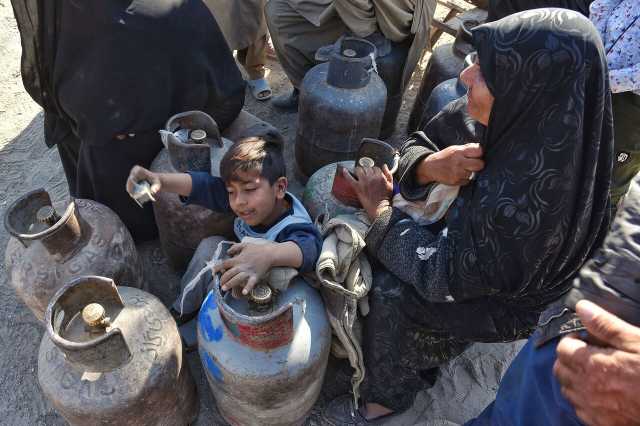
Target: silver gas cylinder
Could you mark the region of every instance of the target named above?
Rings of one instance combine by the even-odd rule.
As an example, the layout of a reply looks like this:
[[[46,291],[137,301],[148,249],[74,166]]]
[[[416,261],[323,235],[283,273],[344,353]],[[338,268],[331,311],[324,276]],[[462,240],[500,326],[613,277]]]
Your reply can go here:
[[[200,311],[198,321],[198,338],[200,357],[220,413],[231,425],[290,425],[301,424],[310,412],[321,391],[331,343],[331,331],[320,294],[301,278],[294,278],[285,291],[268,296],[269,291],[259,291],[252,296],[253,300],[233,297],[230,291],[223,295],[217,284],[207,297]]]
[[[141,290],[123,286],[116,288],[113,280],[95,276],[84,276],[73,280],[62,288],[51,301],[46,312],[46,331],[40,346],[38,364],[38,379],[44,394],[63,417],[73,426],[98,425],[155,425],[177,426],[191,424],[197,416],[199,407],[195,384],[188,368],[176,324],[169,312],[157,298]]]
[[[132,287],[142,287],[144,281],[142,266],[131,235],[117,215],[109,208],[95,201],[82,199],[72,200],[63,211],[56,212],[49,194],[42,188],[23,195],[9,207],[4,218],[4,226],[11,236],[5,254],[5,260],[9,281],[21,299],[40,321],[44,320],[45,311],[52,296],[70,279],[79,275],[96,274],[111,276],[119,282]]]

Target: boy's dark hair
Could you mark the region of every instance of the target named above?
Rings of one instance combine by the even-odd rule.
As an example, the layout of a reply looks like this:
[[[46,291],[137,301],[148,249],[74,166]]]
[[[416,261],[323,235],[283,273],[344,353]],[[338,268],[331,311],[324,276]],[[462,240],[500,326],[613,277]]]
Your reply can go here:
[[[279,177],[286,177],[286,169],[281,146],[277,143],[266,140],[260,137],[247,137],[235,143],[223,157],[220,165],[221,179],[226,183],[238,178],[237,173],[240,172],[257,171],[273,185]]]

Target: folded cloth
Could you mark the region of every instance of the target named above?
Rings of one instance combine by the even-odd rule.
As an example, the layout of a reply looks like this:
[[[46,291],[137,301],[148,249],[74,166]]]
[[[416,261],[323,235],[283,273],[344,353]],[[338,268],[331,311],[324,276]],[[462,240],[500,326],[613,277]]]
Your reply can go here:
[[[458,195],[460,187],[437,183],[433,187],[424,200],[420,200],[410,201],[404,198],[400,192],[393,197],[392,205],[408,215],[421,226],[426,226],[435,223],[444,217],[451,205]]]
[[[367,296],[372,284],[372,270],[364,252],[366,235],[371,224],[364,212],[359,211],[353,214],[335,216],[322,225],[323,243],[322,250],[316,265],[316,271],[328,318],[339,344],[333,340],[332,351],[337,356],[346,353],[354,372],[351,380],[353,395],[357,402],[359,396],[359,387],[364,379],[365,371],[359,328],[357,323],[358,309],[361,315],[367,315],[369,309]]]

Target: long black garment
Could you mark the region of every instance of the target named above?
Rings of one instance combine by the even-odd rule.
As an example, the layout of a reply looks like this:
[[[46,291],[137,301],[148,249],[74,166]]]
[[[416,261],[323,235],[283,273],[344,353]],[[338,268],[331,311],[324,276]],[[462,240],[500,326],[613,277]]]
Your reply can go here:
[[[129,170],[135,163],[148,167],[161,147],[158,131],[172,114],[189,110],[201,110],[210,114],[223,130],[235,119],[244,104],[244,82],[218,25],[202,0],[136,0],[130,1],[12,0],[23,44],[22,71],[25,88],[45,110],[45,139],[48,146],[58,145],[71,193],[75,197],[92,198],[114,209],[136,237],[143,239],[153,236],[155,228],[150,206],[142,211],[123,190]]]
[[[536,8],[563,8],[576,11],[588,17],[589,15],[589,6],[594,0],[489,0],[489,7],[488,22],[494,21],[515,13]]]
[[[441,231],[419,226],[397,209],[389,209],[375,221],[367,238],[369,254],[379,261],[370,298],[371,310],[365,321],[364,349],[367,374],[363,388],[363,398],[398,410],[407,408],[422,385],[420,370],[428,369],[460,352],[468,341],[506,341],[526,337],[535,326],[540,312],[569,289],[573,276],[607,232],[613,146],[611,106],[604,51],[597,32],[587,19],[571,10],[541,9],[511,16],[475,29],[473,35],[483,75],[495,99],[489,123],[481,138],[486,166],[472,183],[464,187],[448,213],[446,227]],[[423,158],[438,149],[415,135],[404,148],[399,174],[402,193],[415,190],[412,170]]]

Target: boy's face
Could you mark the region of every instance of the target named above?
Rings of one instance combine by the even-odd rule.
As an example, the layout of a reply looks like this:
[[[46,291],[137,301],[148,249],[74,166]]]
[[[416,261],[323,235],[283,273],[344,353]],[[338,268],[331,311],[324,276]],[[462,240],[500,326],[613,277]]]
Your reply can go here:
[[[286,193],[287,185],[287,181],[286,177],[280,177],[272,186],[267,178],[260,176],[260,173],[256,171],[247,171],[249,172],[237,171],[235,178],[226,185],[229,197],[230,207],[237,216],[246,222],[249,226],[270,225],[283,213],[276,208],[278,201],[283,199]]]

